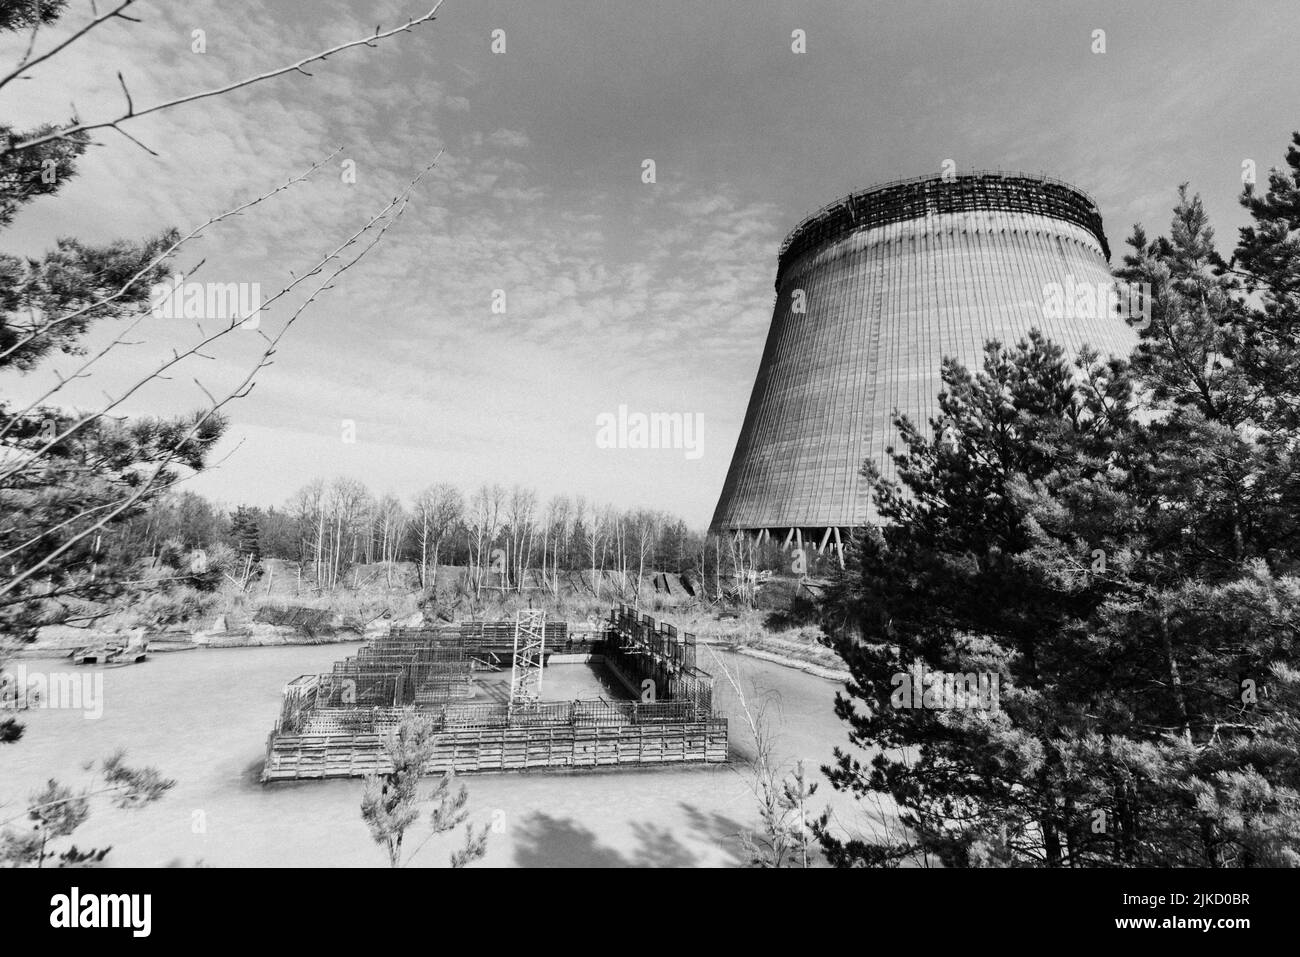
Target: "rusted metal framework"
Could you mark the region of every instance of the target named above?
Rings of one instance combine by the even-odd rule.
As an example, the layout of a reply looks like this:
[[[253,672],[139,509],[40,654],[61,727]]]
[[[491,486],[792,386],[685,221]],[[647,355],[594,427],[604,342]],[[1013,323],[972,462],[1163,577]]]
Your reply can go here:
[[[512,653],[514,638],[514,623],[510,621],[494,621],[490,622],[463,622],[412,627],[406,626],[395,626],[389,631],[392,637],[425,641],[431,639],[441,640],[447,636],[457,636],[471,655],[487,651],[502,655]],[[569,637],[569,622],[547,621],[545,625],[545,641],[548,649],[554,650],[564,645]]]
[[[654,681],[654,693],[629,702],[605,699],[541,702],[517,671],[509,701],[470,702],[458,697],[458,676],[473,660],[465,635],[456,626],[396,630],[369,643],[326,675],[304,675],[285,686],[280,714],[268,741],[263,781],[357,776],[387,770],[383,741],[414,708],[433,731],[435,748],[426,771],[504,771],[541,768],[724,762],[728,753],[727,720],[712,712],[712,677],[695,665],[695,638],[622,605],[612,611],[591,647],[635,694],[644,680]],[[511,655],[518,662],[533,662],[521,674],[539,674],[553,635],[567,634],[569,629],[551,629],[539,612],[521,617],[513,627]]]
[[[432,705],[446,700],[469,696],[472,684],[471,661],[459,635],[449,635],[444,641],[411,640],[390,635],[378,638],[365,645],[354,655],[335,663],[331,674],[321,676],[315,687],[318,707],[396,707],[414,705]]]
[[[1089,231],[1096,238],[1107,261],[1111,257],[1099,209],[1091,196],[1077,187],[1052,177],[993,171],[978,171],[949,178],[929,176],[896,180],[845,196],[805,218],[788,235],[779,250],[776,286],[779,291],[785,267],[807,251],[860,230],[942,214],[964,213],[982,210],[1034,214],[1074,223]]]
[[[610,629],[604,648],[604,662],[624,679],[643,702],[676,702],[702,713],[709,713],[712,708],[713,677],[696,665],[696,637],[688,633],[679,634],[675,626],[638,612],[629,605],[620,604],[610,614]]]

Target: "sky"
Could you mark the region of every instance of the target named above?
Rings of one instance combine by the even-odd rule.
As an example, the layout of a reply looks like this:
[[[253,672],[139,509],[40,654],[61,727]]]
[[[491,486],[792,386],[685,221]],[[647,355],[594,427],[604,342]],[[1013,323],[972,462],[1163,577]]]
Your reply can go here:
[[[63,235],[93,242],[146,238],[171,225],[185,231],[282,183],[342,148],[314,177],[216,225],[181,250],[176,263],[197,281],[257,283],[266,299],[362,225],[443,151],[384,240],[296,320],[250,394],[232,404],[216,467],[186,485],[225,504],[280,505],[312,478],[345,475],[406,498],[431,483],[519,485],[623,507],[661,508],[703,528],[723,483],[770,322],[778,244],[799,219],[845,193],[895,178],[938,173],[942,166],[1044,172],[1076,184],[1096,197],[1116,256],[1134,223],[1165,233],[1179,182],[1202,194],[1224,249],[1245,220],[1237,203],[1244,161],[1266,174],[1297,127],[1298,2],[822,2],[727,0],[487,2],[445,0],[434,22],[267,82],[124,124],[156,157],[113,130],[100,130],[73,181],[27,207],[0,237],[0,251],[35,256]],[[424,13],[434,0],[193,0],[172,4],[142,0],[131,11],[141,22],[110,21],[0,93],[2,115],[17,126],[67,119],[72,103],[82,120],[112,119],[124,106],[118,70],[138,107],[256,74]],[[194,408],[242,379],[262,348],[256,332],[241,330],[119,407],[143,416]],[[133,340],[59,395],[66,404],[91,408],[197,335],[193,321],[147,317]],[[626,412],[684,413],[702,422],[699,449],[601,448],[598,418]],[[0,380],[0,394],[22,400],[74,365],[64,356],[28,375]],[[76,1],[60,26],[37,37],[37,52],[85,22],[87,6]],[[11,35],[0,42],[0,63],[16,63],[27,39]],[[260,327],[276,330],[291,311],[277,303]],[[794,30],[804,31],[806,51],[791,50]],[[504,52],[492,52],[494,31],[504,31]]]

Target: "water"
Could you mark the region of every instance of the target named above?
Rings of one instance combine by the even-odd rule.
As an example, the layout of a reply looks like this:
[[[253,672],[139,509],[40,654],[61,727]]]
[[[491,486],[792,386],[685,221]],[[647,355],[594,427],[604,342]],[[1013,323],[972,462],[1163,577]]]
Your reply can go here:
[[[73,838],[79,847],[113,845],[107,863],[120,867],[202,862],[214,866],[373,866],[387,863],[359,816],[362,781],[295,782],[264,787],[258,781],[268,735],[278,712],[282,685],[299,674],[328,671],[333,661],[355,652],[356,644],[187,651],[160,655],[136,666],[79,669],[66,661],[20,661],[29,670],[103,675],[103,717],[88,721],[79,711],[38,709],[23,712],[26,733],[19,743],[0,747],[0,821],[20,813],[26,798],[52,776],[67,784],[90,781],[85,766],[123,747],[131,764],[151,764],[178,783],[160,802],[140,810],[118,810],[101,801]],[[755,801],[747,786],[745,760],[750,750],[736,699],[712,656],[701,648],[701,665],[718,675],[716,705],[731,718],[733,766],[461,776],[470,793],[470,820],[495,825],[483,866],[723,866],[743,863],[737,834],[756,825]],[[836,683],[762,661],[721,653],[750,701],[767,700],[778,760],[804,759],[816,781],[834,746],[846,740],[846,727],[831,712]],[[600,685],[586,665],[559,665],[547,670],[546,698],[594,693]],[[459,834],[430,839],[410,866],[444,866]],[[823,782],[813,807],[833,803],[840,818],[857,816],[856,807]],[[428,835],[421,820],[407,836],[410,848]]]

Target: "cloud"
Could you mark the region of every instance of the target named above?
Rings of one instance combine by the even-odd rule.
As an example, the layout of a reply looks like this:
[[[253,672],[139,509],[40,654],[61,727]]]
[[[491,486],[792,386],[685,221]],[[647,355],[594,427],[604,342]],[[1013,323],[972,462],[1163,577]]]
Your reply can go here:
[[[1076,25],[1013,13],[960,17],[936,9],[870,18],[832,4],[808,13],[809,54],[792,56],[785,31],[770,31],[785,6],[760,0],[745,18],[727,4],[685,4],[672,13],[630,5],[614,26],[557,15],[542,5],[446,5],[436,22],[267,83],[132,122],[128,129],[161,155],[154,157],[108,129],[59,196],[34,202],[3,237],[9,252],[34,254],[64,234],[100,241],[189,227],[281,183],[342,145],[344,151],[310,180],[215,228],[180,258],[186,268],[206,259],[198,278],[279,287],[357,229],[442,149],[446,149],[381,247],[317,302],[288,335],[251,395],[232,407],[231,443],[247,443],[199,488],[226,500],[275,503],[312,477],[350,469],[378,490],[412,490],[436,480],[517,482],[609,501],[674,509],[702,525],[721,485],[771,317],[776,250],[785,232],[807,212],[868,183],[935,169],[949,155],[963,168],[1012,164],[1072,178],[1099,195],[1112,237],[1136,218],[1162,229],[1174,185],[1186,177],[1222,186],[1230,210],[1243,155],[1276,162],[1287,132],[1285,73],[1258,67],[1284,58],[1285,28],[1216,48],[1217,74],[1187,69],[1179,49],[1225,34],[1230,15],[1208,6],[1178,21],[1176,43],[1161,18],[1116,14],[1108,28],[1115,53],[1089,60]],[[109,22],[5,95],[6,117],[21,125],[66,117],[70,99],[84,117],[112,117],[123,105],[114,75],[121,69],[138,106],[223,84],[407,18],[407,3],[321,0],[307,17],[255,0],[192,0],[184,5],[142,2],[143,23]],[[623,404],[644,411],[703,412],[706,455],[698,461],[596,448],[594,418]],[[237,381],[258,352],[250,338],[133,397],[127,412],[148,414],[200,403],[193,375],[212,388]],[[195,335],[191,325],[150,322],[147,344],[122,352],[120,364],[68,389],[68,401],[88,404]],[[1229,135],[1211,88],[1247,67],[1260,114]],[[493,57],[486,38],[499,25],[510,32],[510,53]],[[341,418],[357,420],[361,443],[345,449],[337,438]],[[1085,91],[1060,81],[1064,63],[1093,77]],[[1179,124],[1151,142],[1150,116],[1179,115]],[[642,158],[656,158],[658,184],[640,182]],[[1027,49],[1040,53],[1000,67],[999,51]],[[914,72],[917,49],[951,52]],[[75,10],[43,43],[65,35],[86,13]],[[191,53],[192,29],[207,30],[207,54]],[[5,384],[11,396],[36,388],[35,377]],[[264,318],[272,329],[288,315],[290,302]],[[23,37],[0,51],[20,57]]]
[[[525,149],[531,145],[528,136],[522,132],[502,128],[495,131],[487,137],[487,143],[492,146],[514,150]]]
[[[376,487],[411,491],[435,480],[523,482],[543,489],[680,509],[700,521],[708,488],[726,472],[721,441],[704,464],[673,456],[623,462],[595,446],[595,416],[626,402],[653,410],[697,412],[709,406],[708,372],[726,351],[746,352],[765,327],[771,253],[778,235],[773,205],[746,201],[729,187],[635,184],[632,194],[569,190],[534,169],[536,146],[525,132],[500,124],[478,129],[468,100],[451,90],[465,79],[453,70],[446,80],[377,66],[412,60],[386,48],[315,66],[310,82],[298,77],[142,121],[131,130],[162,154],[154,158],[111,136],[82,163],[82,177],[48,206],[56,219],[24,220],[8,239],[35,248],[53,240],[51,228],[101,238],[147,234],[173,223],[185,228],[285,180],[342,144],[344,151],[310,180],[224,224],[180,258],[183,265],[208,257],[197,280],[259,282],[268,295],[363,223],[444,143],[450,147],[384,244],[298,320],[250,396],[231,406],[230,460],[194,486],[225,500],[279,501],[315,475],[352,471]],[[245,13],[262,37],[289,36],[288,28],[251,4],[237,16],[204,1],[185,14],[156,10],[136,32],[107,33],[77,53],[77,77],[104,77],[124,63],[138,101],[153,101],[268,67],[267,47],[238,44],[221,26]],[[89,405],[198,333],[184,324],[151,322],[149,348],[122,354],[121,363],[65,395]],[[192,363],[208,389],[233,386],[257,356],[256,341],[232,340],[212,361]],[[140,415],[196,406],[202,398],[186,374],[134,396],[127,410]],[[294,48],[335,42],[361,28],[333,4],[330,22]],[[29,101],[29,122],[53,114],[64,91],[54,82]],[[208,55],[195,55],[182,42],[191,23],[208,24]],[[72,84],[99,116],[114,107],[89,80]],[[354,421],[366,456],[339,440],[344,419]],[[263,318],[268,331],[287,317],[295,297]],[[492,310],[497,290],[504,292],[505,312]]]

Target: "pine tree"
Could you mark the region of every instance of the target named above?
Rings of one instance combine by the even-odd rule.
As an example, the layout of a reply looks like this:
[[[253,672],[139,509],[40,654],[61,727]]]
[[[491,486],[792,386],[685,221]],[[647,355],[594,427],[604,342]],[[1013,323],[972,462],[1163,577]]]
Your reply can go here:
[[[251,558],[252,567],[256,569],[261,563],[260,522],[257,510],[247,506],[239,506],[233,515],[231,533],[234,539],[237,553],[241,561]]]
[[[392,770],[367,776],[360,812],[374,841],[384,847],[391,867],[405,866],[430,839],[453,830],[467,820],[468,792],[463,785],[453,792],[454,773],[444,773],[432,791],[425,794],[420,793],[420,782],[436,747],[435,733],[427,718],[411,712],[404,716],[398,728],[384,740],[383,748]],[[465,845],[449,855],[450,867],[463,868],[486,854],[487,827],[476,830],[472,824],[465,824]],[[424,805],[429,805],[430,833],[409,855],[402,850],[408,830],[418,821]]]
[[[25,638],[41,624],[62,620],[72,608],[122,597],[122,582],[138,577],[104,539],[147,508],[152,493],[119,509],[143,487],[165,489],[184,471],[199,469],[226,426],[221,416],[198,414],[168,419],[121,420],[44,404],[21,410],[0,399],[0,552],[4,557],[0,588],[0,634]],[[151,265],[179,236],[170,229],[142,241],[119,241],[99,246],[66,237],[38,258],[0,254],[0,375],[29,373],[54,355],[85,355],[84,337],[98,323],[135,314],[148,307],[150,286],[164,278],[166,264]],[[0,229],[11,224],[20,211],[36,199],[56,195],[73,177],[91,138],[84,132],[73,132],[30,147],[14,148],[13,143],[34,139],[56,127],[49,125],[24,131],[0,125]],[[52,25],[64,11],[65,2],[42,0],[36,3],[10,4],[0,14],[0,31],[28,30],[38,22]],[[112,515],[102,532],[88,533],[89,526]]]
[[[51,778],[40,791],[33,794],[22,812],[0,820],[0,866],[29,866],[42,867],[51,861],[57,866],[92,866],[102,862],[112,848],[108,847],[79,850],[75,843],[57,852],[51,843],[71,836],[90,816],[94,799],[107,796],[117,808],[140,808],[161,800],[176,782],[165,778],[153,766],[132,767],[125,764],[125,752],[119,751],[100,762],[97,775],[90,785],[75,790]]]
[[[1150,286],[1151,314],[1131,361],[1082,354],[1073,365],[1038,333],[1011,349],[992,342],[978,375],[946,362],[940,412],[928,435],[900,419],[899,485],[868,471],[885,525],[855,541],[850,570],[828,596],[825,612],[854,678],[836,704],[854,746],[875,752],[866,762],[846,748],[827,772],[834,786],[862,797],[887,795],[897,801],[909,837],[888,847],[821,831],[831,862],[880,864],[932,854],[947,864],[1243,866],[1300,862],[1300,776],[1294,747],[1296,624],[1300,619],[1300,480],[1296,478],[1300,240],[1300,150],[1291,149],[1288,173],[1274,172],[1266,195],[1242,197],[1256,224],[1243,231],[1232,263],[1219,258],[1201,201],[1181,188],[1169,236],[1150,241],[1136,228],[1120,277]],[[996,707],[961,707],[962,700],[898,695],[914,675],[976,675],[997,683]]]

